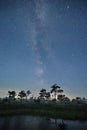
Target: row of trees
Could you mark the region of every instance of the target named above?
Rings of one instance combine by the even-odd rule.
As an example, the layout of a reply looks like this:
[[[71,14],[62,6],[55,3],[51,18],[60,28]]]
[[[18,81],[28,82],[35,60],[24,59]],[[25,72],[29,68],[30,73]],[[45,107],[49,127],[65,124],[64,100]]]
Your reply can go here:
[[[59,93],[63,93],[63,91],[60,86],[59,86],[56,84],[55,84],[51,86],[51,91],[50,92],[46,92],[46,89],[41,89],[39,95],[40,95],[39,98],[44,98],[49,99],[51,97],[51,93],[52,95],[55,100],[58,99],[63,98],[61,97],[65,96]]]
[[[31,94],[30,90],[26,91],[26,92],[23,90],[19,92],[18,95],[18,97],[21,99],[26,98],[27,100],[27,97]],[[15,99],[15,98],[17,95],[17,93],[14,91],[8,91],[9,98],[11,99]]]
[[[50,92],[47,92],[45,88],[44,90],[43,87],[40,91],[38,99],[48,99],[46,100],[52,99],[56,100],[58,100],[56,99],[61,100],[65,98],[65,95],[61,94],[63,93],[63,91],[60,86],[59,86],[56,84],[55,84],[51,86],[51,88]],[[15,99],[16,96],[22,100],[24,98],[26,98],[26,100],[31,93],[30,90],[26,91],[26,92],[23,90],[19,92],[18,95],[17,95],[15,91],[8,91],[9,99]]]
[[[49,100],[50,102],[50,100],[63,102],[64,103],[70,103],[70,99],[63,94],[64,90],[63,92],[63,88],[62,90],[61,87],[56,84],[53,84],[51,87],[51,89],[48,93],[46,89],[42,88],[39,93],[39,96],[36,98],[31,97],[31,98],[30,102],[31,100],[33,101],[37,101],[35,102],[41,101],[42,101],[42,102],[47,100],[48,101]],[[12,100],[12,102],[16,100],[16,102],[18,98],[19,99],[22,101],[23,101],[22,99],[27,99],[25,100],[24,100],[24,102],[27,101],[28,97],[31,93],[31,91],[29,90],[25,91],[23,90],[18,93],[18,94],[14,91],[8,91],[8,97],[5,98],[1,100],[0,98],[0,101],[11,102]],[[74,100],[73,98],[71,102],[74,103],[87,103],[87,102],[86,98],[83,98],[83,99],[79,97],[76,97]],[[32,100],[33,98],[35,100]]]
[[[54,84],[51,86],[51,90],[48,92],[46,89],[42,88],[39,93],[39,96],[36,98],[30,97],[29,100],[27,100],[29,95],[31,94],[31,91],[30,90],[26,91],[23,90],[18,93],[18,94],[14,91],[8,91],[8,97],[4,98],[5,99],[0,99],[0,102],[7,102],[12,103],[10,102],[14,103],[15,100],[19,102],[21,101],[23,103],[28,103],[28,101],[33,102],[41,102],[41,103],[45,102],[45,103],[49,102],[56,101],[60,103],[71,103],[78,104],[76,103],[81,104],[87,104],[87,99],[85,97],[81,98],[82,97],[76,97],[76,98],[71,100],[62,93],[64,92],[62,88],[61,90],[61,87],[56,84]]]

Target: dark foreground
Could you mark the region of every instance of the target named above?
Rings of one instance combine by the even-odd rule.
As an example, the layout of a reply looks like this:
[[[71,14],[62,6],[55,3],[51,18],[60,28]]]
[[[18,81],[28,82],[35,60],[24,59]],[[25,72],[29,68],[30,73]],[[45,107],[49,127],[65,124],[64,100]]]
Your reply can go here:
[[[72,105],[70,104],[66,105],[50,104],[0,104],[0,116],[7,116],[11,115],[9,116],[18,115],[34,115],[45,116],[55,118],[67,119],[72,120],[83,120],[87,121],[87,105]]]
[[[87,128],[87,122],[76,121],[68,120],[63,120],[63,122],[65,123],[61,124],[62,120],[60,119],[56,119],[44,117],[34,116],[8,116],[6,117],[0,117],[0,130],[86,130]]]

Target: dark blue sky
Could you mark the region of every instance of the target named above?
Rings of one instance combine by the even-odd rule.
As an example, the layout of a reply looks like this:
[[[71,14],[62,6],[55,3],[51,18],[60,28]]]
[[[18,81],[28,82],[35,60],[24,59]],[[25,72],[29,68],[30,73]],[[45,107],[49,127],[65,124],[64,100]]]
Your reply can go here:
[[[17,91],[30,89],[33,94],[37,95],[37,94],[41,88],[46,88],[48,92],[52,84],[56,83],[64,89],[64,93],[70,97],[70,98],[78,96],[85,97],[87,98],[87,1],[85,0],[7,0],[0,0],[0,95],[2,96],[6,95],[8,90],[13,90]]]

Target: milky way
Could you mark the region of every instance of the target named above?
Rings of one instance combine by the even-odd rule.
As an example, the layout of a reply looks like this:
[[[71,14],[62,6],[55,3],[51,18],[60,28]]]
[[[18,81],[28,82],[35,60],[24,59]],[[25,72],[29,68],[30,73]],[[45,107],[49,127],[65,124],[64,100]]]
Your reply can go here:
[[[9,89],[17,91],[24,89],[30,89],[35,95],[39,90],[44,87],[49,91],[52,84],[56,83],[61,86],[64,90],[65,94],[71,97],[79,96],[86,97],[87,95],[86,90],[87,92],[87,33],[87,2],[84,0],[26,0],[11,0],[5,1],[7,0],[1,0],[0,3],[0,95],[5,95]]]

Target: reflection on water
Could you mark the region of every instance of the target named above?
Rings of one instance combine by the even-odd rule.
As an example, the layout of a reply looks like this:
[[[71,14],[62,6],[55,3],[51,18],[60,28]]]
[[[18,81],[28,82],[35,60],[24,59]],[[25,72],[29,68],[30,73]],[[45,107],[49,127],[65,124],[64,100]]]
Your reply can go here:
[[[0,117],[0,130],[86,130],[87,128],[87,122],[71,121],[64,120],[58,119],[50,119],[45,117],[41,117],[25,116],[13,116],[11,117]]]

